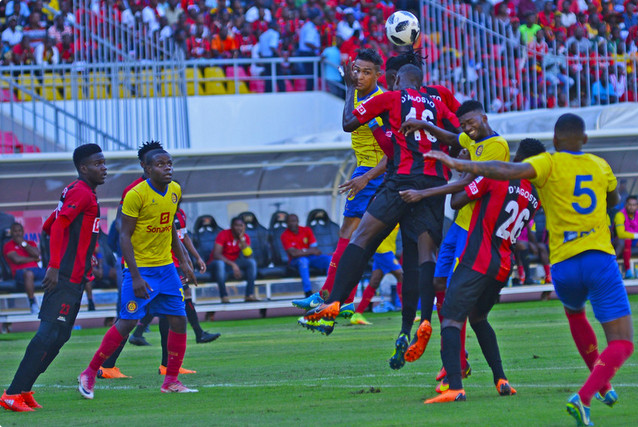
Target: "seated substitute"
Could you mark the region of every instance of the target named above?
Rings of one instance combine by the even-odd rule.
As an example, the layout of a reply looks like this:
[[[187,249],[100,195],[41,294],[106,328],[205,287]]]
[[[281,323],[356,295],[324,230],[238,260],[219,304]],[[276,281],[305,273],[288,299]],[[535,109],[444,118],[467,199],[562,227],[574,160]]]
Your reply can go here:
[[[312,295],[312,285],[310,279],[310,268],[316,268],[327,272],[331,259],[331,255],[323,255],[317,246],[317,242],[312,230],[308,227],[300,226],[297,214],[289,214],[286,220],[287,228],[281,235],[281,242],[289,257],[290,266],[297,270],[301,276],[303,289],[306,297]]]
[[[632,247],[636,247],[638,243],[638,219],[635,214],[638,208],[638,197],[632,195],[627,197],[624,208],[617,212],[614,218],[614,225],[617,238],[615,244],[615,248],[617,257],[622,256],[625,275],[625,279],[632,279],[634,275],[630,267],[631,251]]]
[[[231,220],[231,228],[220,232],[216,237],[213,252],[208,264],[212,266],[212,278],[218,283],[220,296],[222,303],[230,303],[226,288],[226,281],[231,273],[236,280],[244,278],[246,281],[245,302],[251,302],[260,301],[254,296],[255,282],[257,271],[257,265],[255,260],[252,256],[253,252],[250,246],[250,237],[245,233],[246,229],[246,225],[240,217],[236,217]]]
[[[18,289],[23,289],[28,296],[31,313],[36,314],[40,311],[34,295],[35,280],[42,280],[45,275],[45,270],[37,265],[40,260],[40,253],[36,243],[32,241],[24,239],[24,229],[22,224],[16,222],[12,224],[10,228],[11,240],[7,241],[3,248],[3,253],[11,270],[12,277],[15,279]]]

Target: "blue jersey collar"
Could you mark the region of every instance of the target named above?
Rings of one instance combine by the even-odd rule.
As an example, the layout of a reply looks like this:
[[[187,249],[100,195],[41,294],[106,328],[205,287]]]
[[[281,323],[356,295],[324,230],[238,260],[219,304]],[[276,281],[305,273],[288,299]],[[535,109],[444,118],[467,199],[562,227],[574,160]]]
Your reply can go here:
[[[371,97],[372,94],[376,93],[379,89],[378,85],[377,85],[374,90],[373,90],[368,94],[364,97],[363,98],[359,98],[357,95],[357,101],[360,102],[365,100],[370,97]],[[357,92],[358,94],[358,91]]]
[[[165,196],[168,190],[168,185],[163,193],[156,189],[152,184],[150,178],[146,180],[146,181],[151,189],[163,197]]]
[[[567,150],[563,150],[559,152],[562,152],[575,155],[581,155],[585,153],[582,151],[573,151]]]

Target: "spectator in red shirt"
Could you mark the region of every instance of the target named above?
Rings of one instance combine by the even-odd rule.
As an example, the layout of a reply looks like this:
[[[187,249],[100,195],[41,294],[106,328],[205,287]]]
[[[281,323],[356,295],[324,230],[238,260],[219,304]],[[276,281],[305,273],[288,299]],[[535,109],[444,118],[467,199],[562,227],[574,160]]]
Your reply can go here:
[[[250,302],[260,301],[254,296],[255,281],[257,273],[257,265],[255,260],[252,256],[253,251],[250,245],[250,238],[245,232],[246,226],[243,220],[238,217],[231,219],[231,228],[220,232],[216,238],[214,248],[209,261],[209,266],[211,266],[212,278],[218,283],[220,296],[222,303],[230,303],[225,284],[231,273],[235,279],[245,278],[246,282],[245,301]]]
[[[293,214],[289,214],[286,221],[287,225],[287,229],[281,234],[281,241],[287,253],[290,260],[290,266],[298,270],[302,280],[303,289],[306,297],[312,295],[312,284],[310,280],[310,268],[316,268],[326,272],[330,263],[331,255],[326,254],[322,254],[317,245],[316,239],[312,231],[309,227],[299,226],[299,220],[297,215]]]
[[[31,312],[35,314],[40,311],[34,296],[35,280],[42,280],[45,275],[45,270],[37,265],[40,260],[40,253],[36,243],[32,241],[24,239],[24,229],[22,224],[16,222],[12,224],[10,228],[11,240],[7,241],[3,248],[3,254],[11,270],[12,276],[15,280],[18,288],[23,288],[29,300],[30,308]]]
[[[12,50],[12,60],[15,65],[27,65],[35,63],[34,50],[30,43],[32,41],[28,35],[23,35],[21,42],[15,45]]]
[[[554,5],[552,1],[546,1],[544,5],[543,11],[539,13],[538,18],[538,23],[543,27],[549,27],[553,24],[555,17],[554,9]]]
[[[72,34],[62,34],[62,42],[57,45],[59,53],[60,63],[72,63],[74,60],[74,45],[72,42]]]

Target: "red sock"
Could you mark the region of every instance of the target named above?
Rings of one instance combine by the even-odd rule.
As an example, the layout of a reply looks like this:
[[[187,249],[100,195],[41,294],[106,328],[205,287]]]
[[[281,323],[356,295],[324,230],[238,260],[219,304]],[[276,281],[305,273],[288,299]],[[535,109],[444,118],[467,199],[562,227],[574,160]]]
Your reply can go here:
[[[376,289],[369,285],[365,288],[365,289],[362,295],[362,298],[356,310],[356,313],[360,313],[361,314],[366,310],[369,305],[371,300],[374,296],[376,292]]]
[[[463,373],[467,368],[467,360],[465,352],[466,336],[466,334],[467,318],[464,322],[460,332],[461,342],[460,358],[461,362],[461,367]]]
[[[399,298],[401,305],[403,305],[402,300],[402,282],[397,282],[397,294]]]
[[[353,302],[355,297],[356,297],[357,290],[359,286],[359,284],[357,284],[353,289],[348,297],[345,301],[344,304],[349,304]]]
[[[182,364],[185,353],[187,336],[186,333],[177,333],[169,329],[167,344],[168,357],[166,375],[164,384],[169,384],[177,380],[177,377]]]
[[[630,268],[631,250],[632,240],[626,238],[623,253],[623,262],[625,270],[625,272],[629,270]]]
[[[594,365],[599,356],[597,342],[597,338],[588,320],[584,311],[579,313],[571,314],[566,312],[567,317],[569,324],[571,333],[577,348],[580,354],[590,371],[594,368]]]
[[[441,315],[441,310],[444,300],[446,291],[440,291],[435,293],[436,299],[436,309],[440,324],[442,324],[443,318],[442,313]]]
[[[608,346],[601,354],[588,378],[578,393],[584,405],[589,406],[594,395],[602,389],[606,389],[606,386],[613,377],[617,371],[632,354],[634,349],[632,341],[620,340],[609,341]]]
[[[89,364],[87,370],[94,374],[95,374],[106,359],[110,357],[113,352],[117,349],[124,338],[119,332],[114,324],[109,329],[104,336],[100,346]]]
[[[545,274],[545,283],[552,283],[551,270],[550,265],[546,264],[547,265],[543,265],[544,270]]]
[[[332,291],[336,274],[336,272],[340,259],[342,255],[349,243],[349,239],[339,238],[336,248],[332,256],[324,285],[322,286],[321,290],[326,290],[330,293]]]
[[[526,277],[525,271],[523,265],[518,265],[518,274],[521,284],[525,283]]]

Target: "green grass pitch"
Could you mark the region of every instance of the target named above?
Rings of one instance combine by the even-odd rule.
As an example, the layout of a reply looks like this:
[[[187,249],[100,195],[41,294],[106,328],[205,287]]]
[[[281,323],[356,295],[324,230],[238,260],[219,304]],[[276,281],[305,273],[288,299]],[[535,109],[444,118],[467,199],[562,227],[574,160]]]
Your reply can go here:
[[[586,379],[587,370],[572,341],[562,308],[557,301],[501,304],[496,306],[489,317],[499,339],[505,370],[518,395],[513,397],[499,397],[492,382],[491,374],[470,327],[467,342],[473,373],[464,383],[468,402],[424,406],[423,400],[434,395],[434,378],[440,367],[438,321],[434,320],[434,334],[423,358],[397,371],[390,370],[387,363],[400,327],[400,313],[367,314],[373,326],[348,326],[341,320],[331,336],[326,337],[299,327],[294,317],[203,323],[204,329],[223,333],[218,341],[207,344],[196,344],[191,330],[184,366],[199,372],[181,377],[185,385],[200,388],[198,394],[168,395],[160,393],[161,378],[157,372],[160,359],[159,334],[155,325],[147,336],[152,347],[126,346],[117,365],[133,379],[97,380],[94,401],[83,400],[77,391],[77,375],[87,364],[105,332],[103,328],[76,331],[46,373],[39,378],[34,389],[38,401],[45,407],[33,413],[0,412],[0,426],[114,426],[305,425],[414,425],[419,424],[467,426],[570,426],[576,424],[565,412],[565,401]],[[619,426],[638,425],[638,359],[634,354],[613,380],[620,402],[611,409],[596,401],[592,401],[592,420],[599,426]],[[8,386],[33,333],[13,333],[0,336],[0,382],[3,389]],[[588,314],[598,335],[601,349],[605,346],[604,334],[588,308]],[[630,298],[634,313],[638,312],[638,295]]]

